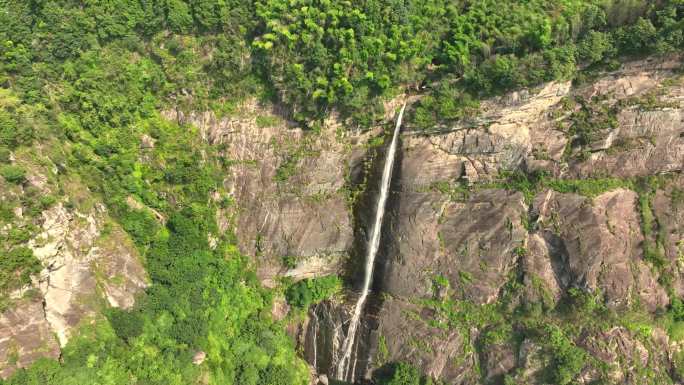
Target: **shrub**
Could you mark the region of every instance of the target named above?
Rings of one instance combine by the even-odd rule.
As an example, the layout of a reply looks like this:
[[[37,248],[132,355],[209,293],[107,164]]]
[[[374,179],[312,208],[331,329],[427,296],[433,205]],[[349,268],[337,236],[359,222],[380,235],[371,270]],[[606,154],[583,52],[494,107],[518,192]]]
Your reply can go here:
[[[679,378],[680,380],[684,378],[684,350],[683,350],[674,354],[672,359],[673,363],[673,368],[676,374]]]
[[[548,345],[552,354],[551,371],[555,384],[562,385],[570,384],[579,375],[585,364],[587,357],[587,353],[582,349],[576,346],[565,334],[560,328],[554,325],[550,325],[545,328],[548,336]]]
[[[3,146],[0,145],[0,163],[9,163],[10,161],[11,156],[11,152],[7,147]]]
[[[293,372],[281,365],[269,365],[265,370],[261,371],[259,376],[260,380],[259,385],[289,385],[295,383]]]
[[[0,175],[8,182],[16,184],[23,184],[26,180],[26,171],[22,168],[18,166],[9,165],[5,165],[0,168]]]
[[[643,55],[649,53],[656,44],[658,32],[649,19],[640,18],[634,25],[619,29],[616,34],[622,52],[635,55]]]
[[[421,385],[421,375],[417,368],[410,364],[402,362],[392,364],[386,369],[386,373],[381,373],[376,382],[379,385]]]
[[[675,321],[670,324],[667,331],[671,339],[678,342],[684,340],[684,321]]]
[[[272,116],[263,116],[261,115],[256,117],[256,123],[257,127],[262,128],[266,128],[275,126],[279,124],[279,118]]]
[[[282,257],[282,265],[289,269],[292,269],[296,267],[297,263],[297,257],[293,255],[287,255]]]
[[[0,296],[12,290],[30,283],[30,277],[40,272],[42,268],[40,261],[36,258],[31,249],[24,247],[19,247],[0,253]]]
[[[320,302],[325,299],[329,298],[341,290],[341,281],[338,276],[332,275],[324,277],[311,279],[305,279],[292,285],[287,288],[285,294],[288,304],[296,308],[305,309],[312,305]]]
[[[479,107],[479,102],[469,93],[454,86],[449,81],[444,81],[439,84],[433,93],[420,99],[411,113],[410,119],[418,128],[425,129],[434,128],[438,123],[455,121],[472,116],[476,113]]]
[[[121,216],[120,221],[124,229],[131,235],[132,235],[137,244],[141,246],[149,244],[154,238],[159,226],[152,214],[144,210],[128,210]]]

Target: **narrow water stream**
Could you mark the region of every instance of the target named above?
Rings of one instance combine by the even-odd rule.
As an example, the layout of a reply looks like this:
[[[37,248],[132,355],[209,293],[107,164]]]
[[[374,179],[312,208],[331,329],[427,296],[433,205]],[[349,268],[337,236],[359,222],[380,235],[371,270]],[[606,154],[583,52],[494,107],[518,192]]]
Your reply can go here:
[[[397,118],[392,140],[387,153],[382,176],[380,188],[380,194],[377,203],[375,218],[371,232],[365,263],[364,277],[362,290],[355,306],[341,350],[341,356],[337,363],[335,378],[343,380],[353,379],[355,373],[350,373],[350,368],[354,368],[356,359],[352,360],[352,352],[358,327],[366,300],[368,296],[371,286],[373,274],[375,258],[378,250],[382,231],[382,223],[384,215],[386,203],[388,197],[398,138],[400,131],[403,114],[406,105],[404,104],[401,109]]]

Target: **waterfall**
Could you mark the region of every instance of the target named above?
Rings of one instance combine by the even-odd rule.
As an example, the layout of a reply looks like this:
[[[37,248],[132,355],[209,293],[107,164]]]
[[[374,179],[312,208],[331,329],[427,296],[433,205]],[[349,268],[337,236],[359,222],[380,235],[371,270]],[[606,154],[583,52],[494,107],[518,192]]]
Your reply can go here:
[[[395,128],[385,161],[380,188],[380,194],[377,204],[376,212],[370,239],[368,245],[365,268],[365,272],[362,291],[355,305],[346,336],[342,346],[342,355],[337,363],[336,378],[346,380],[349,372],[353,347],[357,328],[360,321],[362,310],[370,290],[373,273],[375,259],[379,246],[382,222],[391,181],[391,177],[402,119],[405,107],[405,103],[401,109],[397,118]]]
[[[317,370],[317,336],[319,331],[318,322],[318,317],[314,316],[312,320],[313,324],[313,330],[312,334],[313,338],[312,346],[313,350],[313,360],[312,365],[315,370]]]

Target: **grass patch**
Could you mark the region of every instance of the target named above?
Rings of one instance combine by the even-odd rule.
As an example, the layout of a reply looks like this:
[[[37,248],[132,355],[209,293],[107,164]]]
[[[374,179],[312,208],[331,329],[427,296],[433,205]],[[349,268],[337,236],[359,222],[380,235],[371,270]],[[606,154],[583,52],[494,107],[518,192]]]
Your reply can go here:
[[[269,116],[259,115],[258,117],[257,115],[255,122],[257,126],[257,127],[262,128],[274,127],[280,124],[281,123],[281,119],[275,116]]]
[[[560,193],[573,193],[592,198],[596,197],[606,192],[621,188],[630,189],[634,189],[634,181],[631,179],[608,178],[566,179],[559,179],[551,178],[548,173],[541,171],[527,174],[521,171],[516,171],[512,172],[502,172],[500,180],[487,186],[492,187],[503,188],[507,190],[519,191],[523,193],[526,202],[529,204],[537,194],[546,189],[550,189]]]

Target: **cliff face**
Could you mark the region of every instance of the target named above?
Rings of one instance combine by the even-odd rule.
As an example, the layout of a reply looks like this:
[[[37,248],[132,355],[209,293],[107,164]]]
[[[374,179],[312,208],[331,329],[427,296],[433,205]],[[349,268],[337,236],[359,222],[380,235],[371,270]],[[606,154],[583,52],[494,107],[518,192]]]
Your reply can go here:
[[[684,83],[679,60],[635,63],[584,85],[550,84],[530,93],[521,92],[487,102],[477,120],[431,133],[406,132],[403,139],[400,179],[383,241],[389,243],[381,286],[385,299],[378,316],[376,356],[385,361],[408,360],[420,366],[426,373],[451,383],[498,383],[506,377],[526,383],[544,382],[544,367],[553,366],[552,349],[527,325],[518,324],[506,337],[492,342],[487,331],[501,322],[517,325],[516,311],[535,306],[545,309],[561,309],[577,291],[593,294],[602,307],[620,314],[636,312],[653,318],[682,293],[681,250],[683,226],[680,194],[684,181],[680,174],[684,160]],[[643,367],[663,378],[669,378],[679,346],[656,321],[645,337],[614,320],[596,327],[591,319],[579,319],[580,335],[569,334],[574,344],[609,364],[608,375],[590,364],[580,367],[580,384],[607,377],[611,383],[644,383]],[[562,325],[572,319],[551,315],[538,317],[534,322]],[[501,183],[501,171],[514,175]]]
[[[236,115],[218,119],[214,113],[191,114],[173,111],[165,113],[168,118],[199,127],[203,137],[218,148],[229,163],[226,167],[224,184],[236,202],[233,207],[220,213],[219,221],[223,230],[234,229],[240,251],[254,260],[261,283],[272,288],[278,275],[300,279],[340,272],[353,243],[351,172],[360,165],[366,152],[366,143],[370,134],[352,134],[331,122],[321,132],[304,131],[283,120],[272,111],[253,105],[244,105]]]
[[[358,378],[371,376],[375,369],[393,361],[409,361],[434,378],[456,384],[502,383],[505,379],[525,383],[554,382],[565,367],[553,338],[555,329],[587,361],[572,372],[581,384],[603,379],[609,383],[642,383],[646,377],[669,381],[678,379],[679,342],[671,338],[665,310],[684,290],[680,264],[683,225],[681,193],[684,181],[680,175],[684,160],[684,89],[679,58],[629,63],[617,71],[587,80],[584,84],[554,83],[485,101],[477,117],[453,126],[424,131],[404,127],[371,300],[355,351]],[[368,222],[372,215],[379,157],[378,130],[358,135],[331,122],[320,131],[301,131],[262,108],[247,105],[241,113],[221,119],[212,114],[167,113],[167,117],[198,126],[204,138],[221,150],[229,163],[224,180],[237,204],[219,214],[226,230],[233,223],[241,251],[252,257],[263,284],[275,287],[281,275],[298,279],[340,273],[353,282],[363,255]],[[291,330],[314,369],[330,375],[343,334],[344,319],[355,296],[350,292],[346,300],[337,299],[314,308],[303,322],[294,321]]]
[[[355,351],[360,378],[393,361],[409,361],[436,379],[455,384],[553,383],[559,368],[570,368],[578,384],[601,380],[614,384],[679,381],[680,343],[671,328],[684,320],[672,318],[666,308],[684,293],[682,269],[684,230],[684,83],[680,58],[632,63],[581,84],[555,83],[485,101],[477,118],[453,126],[418,132],[409,126],[403,129],[371,299],[360,334],[363,345]],[[353,282],[364,253],[364,239],[374,206],[375,176],[383,148],[381,127],[364,133],[351,131],[332,120],[318,131],[303,131],[263,107],[248,104],[225,118],[208,113],[165,112],[166,118],[198,127],[200,135],[224,158],[224,184],[233,201],[218,213],[222,232],[234,231],[239,250],[251,258],[263,285],[277,288],[280,277],[307,278],[339,273]],[[29,190],[61,197],[36,215],[24,215],[20,206],[14,214],[38,230],[29,243],[44,268],[32,284],[12,294],[12,305],[0,315],[0,376],[5,376],[43,356],[57,358],[72,329],[100,315],[104,305],[132,307],[136,293],[146,286],[145,271],[133,243],[92,194],[78,182],[60,174],[62,166],[19,154],[17,161],[30,171],[23,187],[0,183],[0,197],[15,201]],[[311,310],[307,319],[291,321],[291,333],[314,368],[329,375],[353,293],[345,299],[334,299]],[[562,346],[583,351],[584,362],[579,367],[563,361]],[[281,319],[288,309],[279,298],[274,314]],[[144,138],[141,148],[154,146],[154,140]],[[389,124],[396,105],[387,105]]]
[[[147,279],[138,252],[126,233],[109,217],[106,209],[88,189],[73,178],[59,173],[57,166],[38,153],[17,155],[16,162],[29,170],[26,183],[18,186],[5,185],[0,187],[0,197],[4,203],[20,201],[14,210],[15,220],[2,229],[4,235],[23,230],[32,235],[27,244],[42,266],[42,271],[32,279],[32,283],[12,292],[7,307],[0,315],[0,377],[6,377],[20,367],[24,367],[41,357],[59,358],[60,348],[66,344],[73,330],[101,316],[105,305],[128,308],[134,304],[136,294],[146,286]],[[54,196],[56,200],[39,212],[32,211],[30,200]]]

